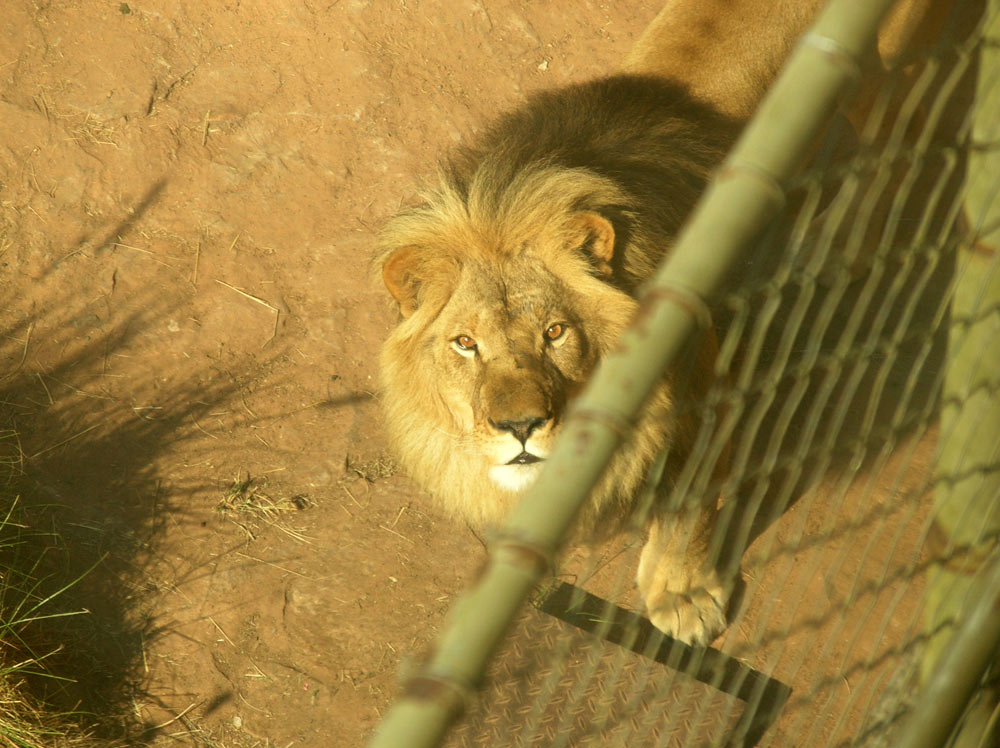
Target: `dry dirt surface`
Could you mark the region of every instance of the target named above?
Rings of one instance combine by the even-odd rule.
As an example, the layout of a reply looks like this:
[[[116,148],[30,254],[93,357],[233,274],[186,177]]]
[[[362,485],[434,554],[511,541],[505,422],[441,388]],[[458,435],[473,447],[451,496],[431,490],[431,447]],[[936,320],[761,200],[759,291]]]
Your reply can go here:
[[[0,12],[0,443],[20,470],[16,491],[35,536],[39,572],[54,590],[86,574],[54,601],[55,611],[88,611],[39,629],[57,651],[46,666],[74,682],[41,682],[48,699],[83,713],[101,733],[153,745],[361,746],[396,691],[399,670],[434,638],[449,605],[485,557],[477,535],[443,520],[392,464],[381,434],[375,389],[377,352],[396,314],[370,269],[374,233],[383,219],[414,195],[438,156],[485,120],[533,90],[611,71],[656,10],[657,3],[410,0],[4,0]],[[881,571],[892,554],[913,561],[917,531],[903,528],[888,545],[871,543],[862,523],[812,545],[801,538],[826,532],[836,518],[814,505],[795,508],[745,564],[749,603],[723,643],[729,651],[793,685],[795,693],[772,744],[814,745],[856,727],[872,697],[872,686],[852,687],[869,666],[889,661],[875,635],[913,625],[899,588],[866,588],[862,563]],[[847,600],[865,613],[859,626],[836,614]],[[875,501],[868,515],[882,529],[894,512]],[[758,621],[770,621],[780,635],[759,642]],[[823,661],[836,676],[817,677]]]
[[[579,80],[613,67],[655,11],[655,3],[573,3],[572,10],[538,2],[419,0],[132,0],[11,0],[0,5],[0,397],[6,434],[17,430],[24,477],[20,500],[58,532],[45,541],[55,581],[97,566],[61,598],[67,609],[85,609],[50,668],[78,679],[56,696],[104,719],[112,713],[140,740],[220,741],[234,745],[359,746],[394,694],[400,660],[433,637],[450,602],[483,559],[482,546],[470,532],[440,520],[386,459],[375,397],[377,351],[396,314],[369,270],[374,232],[381,221],[414,193],[440,154],[483,120],[537,88]]]

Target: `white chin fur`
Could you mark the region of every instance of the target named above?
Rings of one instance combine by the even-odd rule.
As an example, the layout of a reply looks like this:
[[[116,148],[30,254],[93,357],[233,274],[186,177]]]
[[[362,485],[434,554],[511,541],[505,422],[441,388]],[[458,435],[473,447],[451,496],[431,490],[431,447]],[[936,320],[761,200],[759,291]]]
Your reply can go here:
[[[493,482],[502,488],[512,492],[519,493],[527,489],[536,479],[541,469],[541,463],[526,465],[503,465],[490,468],[489,475]]]

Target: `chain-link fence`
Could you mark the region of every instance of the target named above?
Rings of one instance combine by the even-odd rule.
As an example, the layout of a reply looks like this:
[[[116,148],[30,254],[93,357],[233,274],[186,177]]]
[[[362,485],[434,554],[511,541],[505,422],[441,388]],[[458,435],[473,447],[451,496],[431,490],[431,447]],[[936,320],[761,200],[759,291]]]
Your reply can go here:
[[[680,406],[699,410],[703,430],[673,489],[678,504],[707,491],[723,495],[722,520],[711,549],[722,565],[739,566],[741,580],[729,610],[729,628],[712,648],[692,648],[662,635],[645,620],[632,586],[637,545],[626,541],[570,556],[555,577],[518,613],[475,698],[467,691],[513,614],[488,607],[497,588],[516,601],[533,587],[539,562],[530,548],[502,535],[482,583],[457,606],[439,649],[391,713],[376,744],[411,735],[410,745],[437,745],[445,723],[465,708],[459,723],[442,744],[453,746],[781,746],[1000,745],[995,659],[1000,617],[995,567],[1000,514],[1000,138],[1000,3],[957,3],[931,44],[912,49],[811,156],[811,166],[794,178],[786,209],[750,246],[713,259],[716,269],[690,271],[684,254],[659,278],[707,294],[733,259],[736,266],[715,313],[721,344],[710,396]],[[740,204],[717,192],[708,197],[741,217],[725,228],[746,234],[768,217],[769,180],[789,181],[745,149],[729,161],[759,183],[760,199]],[[770,101],[835,97],[848,78],[820,52],[801,66],[808,93],[777,89]],[[689,308],[654,313],[682,319],[677,331],[645,328],[666,356],[679,350],[692,321]],[[557,538],[574,512],[552,509],[548,515]],[[792,150],[812,144],[806,130],[781,134]],[[824,39],[854,22],[849,18],[813,32]],[[755,126],[776,131],[771,111],[766,103]],[[539,520],[517,510],[514,527],[539,526]],[[878,12],[842,3],[849,16]],[[532,497],[547,495],[544,476]],[[863,43],[835,37],[846,49]],[[754,146],[751,132],[738,148]]]

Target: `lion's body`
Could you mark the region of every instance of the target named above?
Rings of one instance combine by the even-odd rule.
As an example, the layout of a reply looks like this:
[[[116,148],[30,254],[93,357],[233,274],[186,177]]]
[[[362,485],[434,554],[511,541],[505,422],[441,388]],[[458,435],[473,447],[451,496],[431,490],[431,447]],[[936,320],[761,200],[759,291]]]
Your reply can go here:
[[[675,85],[636,76],[619,76],[543,94],[500,122],[473,147],[458,154],[426,205],[397,217],[382,235],[387,260],[406,247],[422,247],[405,271],[421,281],[414,313],[398,326],[383,348],[383,399],[389,431],[410,474],[431,492],[447,512],[476,524],[499,523],[538,465],[515,466],[505,481],[488,446],[498,435],[485,421],[499,422],[523,406],[493,389],[544,390],[552,425],[534,437],[539,458],[549,449],[548,434],[556,432],[567,402],[622,331],[636,307],[635,290],[653,271],[733,134],[728,122],[691,103]],[[667,381],[595,494],[585,524],[604,527],[626,516],[651,461],[674,431]],[[602,270],[584,246],[591,239],[580,215],[598,214],[610,222],[615,238],[609,267]],[[455,354],[448,342],[464,333],[479,342],[475,360]],[[544,345],[543,332],[553,322],[567,326],[566,341],[558,348]],[[520,356],[520,368],[509,363]]]
[[[662,11],[626,61],[624,74],[537,95],[455,154],[424,203],[393,218],[382,233],[379,261],[386,286],[397,302],[403,318],[383,346],[382,397],[388,431],[405,468],[448,514],[476,525],[498,524],[536,476],[573,398],[604,354],[613,346],[637,307],[636,294],[672,243],[681,224],[813,10],[782,0],[736,0],[750,13],[733,13],[717,4],[675,0]],[[721,580],[707,551],[719,497],[705,495],[677,514],[655,505],[647,520],[648,538],[640,560],[638,582],[653,624],[688,642],[707,643],[724,628],[732,580]],[[657,454],[670,447],[671,461],[657,495],[667,497],[673,472],[686,456],[697,422],[678,414],[672,377],[666,374],[584,511],[583,536],[619,527],[633,514],[640,488]],[[695,398],[711,379],[715,337],[708,333],[695,363]],[[720,48],[746,57],[742,68]],[[781,29],[771,23],[783,13],[791,15]]]

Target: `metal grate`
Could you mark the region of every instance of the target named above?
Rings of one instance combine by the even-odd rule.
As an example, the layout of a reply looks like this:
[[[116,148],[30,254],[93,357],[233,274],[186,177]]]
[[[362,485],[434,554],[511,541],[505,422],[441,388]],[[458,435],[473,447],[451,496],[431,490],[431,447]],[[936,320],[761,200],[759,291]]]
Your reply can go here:
[[[754,746],[788,697],[788,687],[715,650],[697,651],[660,634],[643,618],[564,583],[537,607],[527,607],[489,670],[484,697],[476,702],[446,745],[452,748],[499,746],[600,746],[605,747]]]

